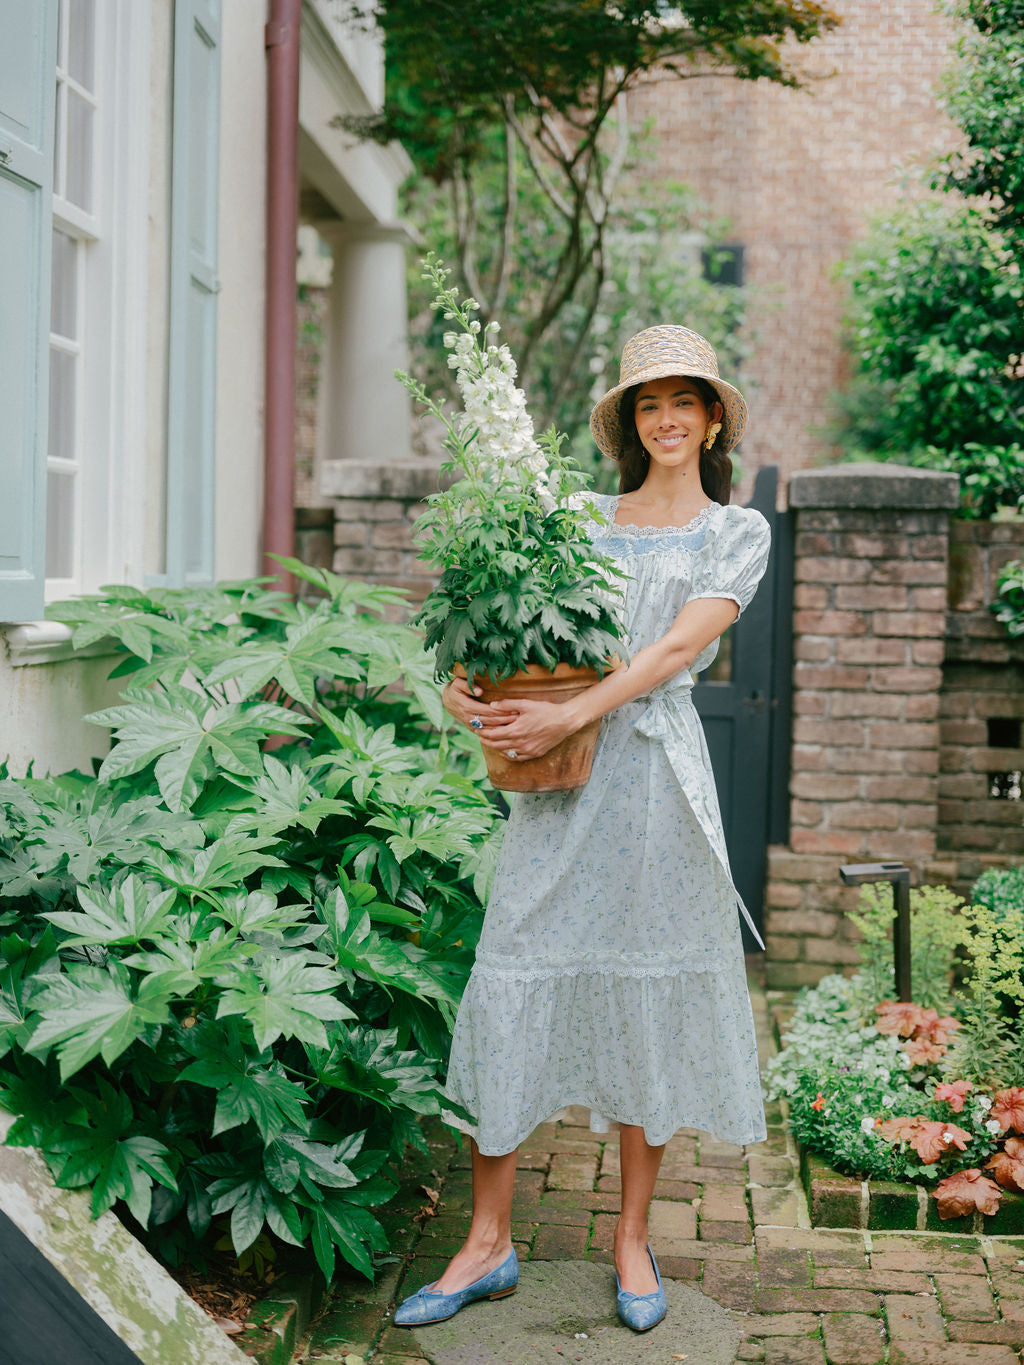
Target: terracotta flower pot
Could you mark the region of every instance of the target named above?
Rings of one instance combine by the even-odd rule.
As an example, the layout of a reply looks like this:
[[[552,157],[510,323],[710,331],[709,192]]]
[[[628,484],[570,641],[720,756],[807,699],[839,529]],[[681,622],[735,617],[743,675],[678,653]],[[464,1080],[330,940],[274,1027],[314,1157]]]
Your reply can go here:
[[[483,751],[492,785],[500,790],[522,792],[538,792],[568,790],[584,785],[589,777],[600,724],[599,719],[568,736],[540,758],[515,761],[506,759],[501,751],[485,746]],[[559,663],[552,672],[540,665],[532,665],[495,683],[485,676],[478,675],[475,681],[480,691],[480,699],[488,703],[498,700],[528,699],[563,703],[578,695],[601,679],[596,670]],[[454,670],[458,676],[466,677],[465,670],[457,664]]]

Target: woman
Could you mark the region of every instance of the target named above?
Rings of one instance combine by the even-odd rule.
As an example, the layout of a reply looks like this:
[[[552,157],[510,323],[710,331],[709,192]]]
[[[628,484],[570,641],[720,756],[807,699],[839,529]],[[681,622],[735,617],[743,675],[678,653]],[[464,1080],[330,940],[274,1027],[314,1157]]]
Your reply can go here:
[[[729,506],[732,450],[746,426],[746,407],[740,391],[719,378],[715,352],[702,336],[679,326],[658,326],[639,333],[624,348],[620,381],[595,404],[590,425],[599,448],[620,463],[620,496],[588,496],[599,513],[590,530],[595,545],[623,567],[631,662],[567,704],[512,700],[485,705],[458,679],[445,687],[445,706],[482,739],[520,761],[538,756],[594,719],[603,718],[590,781],[578,790],[518,797],[509,822],[476,960],[456,1023],[447,1090],[475,1121],[457,1124],[473,1136],[473,1218],[466,1242],[438,1281],[404,1301],[394,1323],[411,1326],[447,1318],[469,1301],[512,1293],[519,1272],[509,1230],[517,1146],[535,1127],[569,1104],[590,1107],[595,1132],[619,1124],[622,1174],[621,1212],[614,1245],[620,1318],[637,1331],[652,1327],[665,1315],[665,1297],[647,1234],[648,1211],[665,1144],[679,1127],[696,1127],[739,1145],[764,1139],[765,1131],[737,905],[707,749],[691,695],[695,675],[713,661],[720,636],[750,601],[767,564],[770,528],[753,509]]]

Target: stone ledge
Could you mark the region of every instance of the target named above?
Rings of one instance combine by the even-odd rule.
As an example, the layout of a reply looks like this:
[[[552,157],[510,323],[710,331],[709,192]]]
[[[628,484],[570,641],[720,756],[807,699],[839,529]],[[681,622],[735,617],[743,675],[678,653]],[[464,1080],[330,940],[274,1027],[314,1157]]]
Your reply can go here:
[[[795,472],[789,480],[788,499],[791,508],[922,510],[954,510],[959,503],[959,475],[952,473],[886,463],[861,462]]]
[[[381,463],[359,460],[332,460],[324,462],[321,473],[320,491],[324,496],[349,498],[421,500],[438,490],[442,478],[440,462],[426,459]]]
[[[812,1226],[830,1228],[857,1228],[875,1231],[917,1231],[995,1235],[1019,1235],[1024,1233],[1024,1196],[1005,1191],[997,1214],[987,1216],[977,1212],[970,1216],[943,1220],[939,1216],[934,1198],[926,1187],[897,1182],[857,1180],[834,1170],[818,1157],[800,1147],[800,1174],[806,1192]]]

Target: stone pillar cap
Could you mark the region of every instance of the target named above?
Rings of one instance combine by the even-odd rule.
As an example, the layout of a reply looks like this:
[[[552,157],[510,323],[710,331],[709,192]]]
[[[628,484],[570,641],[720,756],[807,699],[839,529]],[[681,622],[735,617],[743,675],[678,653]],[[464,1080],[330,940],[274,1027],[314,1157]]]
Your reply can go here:
[[[955,473],[889,463],[865,461],[797,471],[791,475],[788,488],[789,507],[831,509],[954,510],[959,502],[959,475]]]

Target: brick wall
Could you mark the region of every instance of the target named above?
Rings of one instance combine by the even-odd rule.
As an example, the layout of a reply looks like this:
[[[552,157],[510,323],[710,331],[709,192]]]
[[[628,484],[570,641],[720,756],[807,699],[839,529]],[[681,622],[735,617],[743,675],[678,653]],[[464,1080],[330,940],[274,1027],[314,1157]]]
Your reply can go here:
[[[784,474],[819,463],[822,444],[820,430],[832,392],[843,385],[847,368],[838,336],[845,291],[832,272],[874,215],[892,208],[902,193],[921,193],[904,174],[956,144],[959,135],[938,104],[934,88],[951,56],[954,29],[932,0],[828,0],[843,22],[834,32],[799,51],[797,61],[809,78],[803,91],[715,76],[682,82],[658,81],[628,97],[634,127],[649,119],[653,134],[641,160],[643,176],[687,182],[716,213],[732,221],[728,239],[744,244],[746,279],[761,291],[750,328],[755,347],[749,363],[751,430],[742,450],[745,488],[759,467],[777,463]],[[654,317],[650,322],[692,321]]]
[[[940,720],[941,735],[937,870],[962,893],[984,868],[1008,866],[1024,857],[1024,813],[1018,784],[993,781],[994,775],[1024,771],[1024,639],[1013,640],[987,608],[995,596],[998,573],[1009,561],[1024,558],[1024,525],[1014,522],[954,522],[951,529],[949,608]],[[995,795],[993,789],[1011,792],[1009,799]]]
[[[337,460],[324,463],[320,487],[331,500],[334,544],[332,562],[333,570],[341,575],[402,588],[409,594],[411,605],[423,600],[437,574],[417,557],[413,540],[413,523],[423,510],[423,499],[438,488],[440,469],[437,461],[421,459],[377,465],[368,461]]]
[[[794,721],[790,791],[790,843],[770,848],[765,902],[769,983],[780,988],[813,982],[828,971],[859,960],[845,910],[856,902],[857,891],[839,886],[838,866],[849,861],[904,860],[920,880],[935,859],[939,804],[940,696],[944,653],[949,512],[957,497],[957,476],[881,465],[850,465],[797,473],[790,481],[789,500],[795,510]]]

